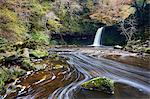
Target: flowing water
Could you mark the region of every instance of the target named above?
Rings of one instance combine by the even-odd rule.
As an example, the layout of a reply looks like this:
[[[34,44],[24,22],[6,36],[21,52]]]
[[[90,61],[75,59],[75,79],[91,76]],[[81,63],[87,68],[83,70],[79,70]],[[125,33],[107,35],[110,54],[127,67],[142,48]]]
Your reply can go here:
[[[104,27],[102,27],[98,29],[95,36],[93,44],[90,46],[101,46],[102,44],[101,37]]]
[[[85,54],[76,51],[72,52],[65,51],[59,50],[61,51],[57,51],[57,53],[64,57],[65,57],[69,58],[66,60],[58,61],[44,60],[39,62],[46,64],[50,68],[51,68],[57,64],[64,66],[63,68],[57,69],[55,70],[51,69],[44,71],[40,71],[32,74],[25,78],[21,78],[21,85],[26,86],[25,90],[17,94],[16,93],[18,99],[20,99],[24,98],[25,99],[56,99],[93,99],[97,98],[114,99],[120,99],[124,98],[133,99],[147,99],[149,98],[150,90],[150,84],[149,80],[150,74],[148,70],[117,62],[102,58],[98,59],[96,59]],[[93,91],[85,90],[80,88],[80,84],[94,77],[104,77],[104,76],[112,79],[116,82],[115,85],[115,94],[113,95],[108,95],[102,92]],[[12,96],[8,96],[10,97],[12,98]]]

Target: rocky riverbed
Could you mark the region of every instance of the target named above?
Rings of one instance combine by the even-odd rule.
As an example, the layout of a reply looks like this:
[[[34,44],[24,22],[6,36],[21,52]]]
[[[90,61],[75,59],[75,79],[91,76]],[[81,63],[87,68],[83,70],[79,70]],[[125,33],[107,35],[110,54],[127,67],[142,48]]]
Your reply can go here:
[[[97,97],[106,98],[115,98],[128,97],[128,94],[130,97],[143,98],[148,98],[149,91],[148,87],[149,83],[148,81],[149,75],[149,55],[144,53],[142,54],[126,52],[126,51],[114,49],[111,47],[96,47],[98,48],[90,47],[76,47],[72,46],[68,47],[64,47],[53,47],[49,49],[49,55],[46,54],[44,55],[43,52],[36,50],[30,50],[28,54],[30,53],[30,61],[32,65],[35,69],[26,71],[22,76],[18,76],[11,80],[5,81],[5,87],[2,87],[3,97],[12,98],[37,98],[41,97],[46,98],[52,98],[54,99],[59,98],[63,99],[68,98],[70,99],[74,97],[75,99],[80,98],[80,99],[99,98]],[[90,91],[81,89],[81,84],[95,77],[107,77],[115,81],[114,95],[108,95],[102,92]],[[3,69],[5,73],[8,73],[4,70],[9,70],[4,68]],[[43,54],[46,58],[41,58]],[[25,48],[22,52],[26,52]],[[15,66],[20,68],[23,64],[20,66]],[[132,91],[128,92],[129,88]],[[28,55],[24,55],[27,57]],[[11,67],[15,65],[11,65]],[[22,58],[25,59],[27,58]],[[86,94],[91,94],[89,95]]]

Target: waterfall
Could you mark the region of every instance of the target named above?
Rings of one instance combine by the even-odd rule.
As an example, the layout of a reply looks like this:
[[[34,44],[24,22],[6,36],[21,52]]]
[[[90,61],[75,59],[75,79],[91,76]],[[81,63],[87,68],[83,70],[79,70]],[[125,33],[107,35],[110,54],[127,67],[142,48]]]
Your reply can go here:
[[[93,44],[90,46],[101,46],[102,44],[101,37],[104,27],[102,27],[98,29],[95,36]]]

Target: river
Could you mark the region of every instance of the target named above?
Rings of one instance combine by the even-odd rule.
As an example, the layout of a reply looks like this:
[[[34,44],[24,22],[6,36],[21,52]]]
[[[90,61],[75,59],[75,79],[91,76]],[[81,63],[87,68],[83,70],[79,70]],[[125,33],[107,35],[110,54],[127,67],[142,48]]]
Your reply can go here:
[[[78,51],[70,51],[59,49],[61,50],[53,51],[56,52],[62,56],[62,61],[58,61],[44,60],[40,62],[46,64],[51,68],[54,65],[59,63],[60,64],[64,66],[63,68],[55,70],[54,69],[50,69],[45,71],[39,71],[32,74],[27,77],[21,79],[21,85],[26,86],[26,89],[12,96],[11,95],[7,98],[15,96],[15,98],[20,99],[24,98],[27,99],[80,99],[96,99],[94,98],[100,99],[98,98],[105,99],[120,99],[124,98],[133,99],[148,99],[150,94],[150,81],[149,83],[150,74],[149,70],[142,68],[129,65],[111,60],[106,59],[102,57],[98,59],[87,54],[82,53]],[[80,85],[84,82],[94,77],[108,77],[114,80],[115,82],[115,94],[113,95],[108,95],[102,92],[92,91],[86,90],[81,88]],[[63,60],[63,56],[68,58],[67,60]]]

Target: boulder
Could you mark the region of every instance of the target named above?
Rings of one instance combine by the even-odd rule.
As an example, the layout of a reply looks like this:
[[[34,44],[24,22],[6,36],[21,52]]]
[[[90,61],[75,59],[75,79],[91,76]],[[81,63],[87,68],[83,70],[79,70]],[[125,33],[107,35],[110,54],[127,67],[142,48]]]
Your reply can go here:
[[[32,64],[30,59],[28,58],[22,58],[22,68],[26,70],[33,70],[34,69],[33,64]]]
[[[83,83],[82,85],[81,83],[81,87],[85,89],[92,90],[100,91],[110,94],[114,94],[114,81],[108,78],[103,77],[105,78],[98,77],[96,78],[94,78],[88,81]]]
[[[116,45],[115,44],[114,49],[123,49],[123,47],[118,45]]]
[[[48,56],[48,52],[46,51],[34,50],[30,50],[30,55],[36,58],[43,58]]]
[[[146,48],[145,50],[145,54],[146,53],[150,54],[150,48]]]
[[[63,69],[65,67],[59,64],[56,65],[51,68],[54,69]]]
[[[0,56],[0,63],[4,61],[4,57],[2,56]]]
[[[29,58],[29,49],[28,48],[24,48],[23,51],[23,52],[22,56],[26,58]]]
[[[40,71],[38,70],[44,70],[45,69],[47,65],[45,64],[34,64],[33,66],[36,70]]]

